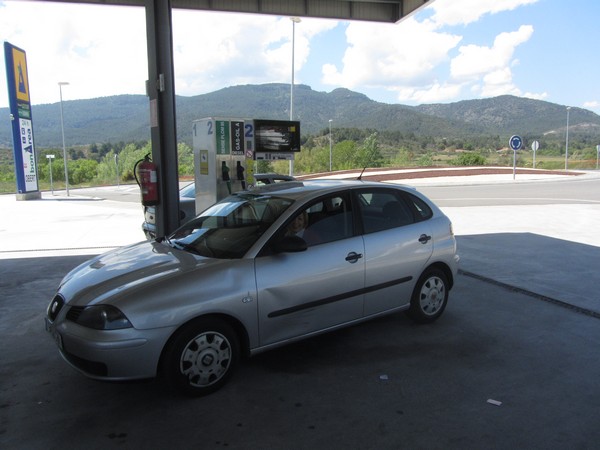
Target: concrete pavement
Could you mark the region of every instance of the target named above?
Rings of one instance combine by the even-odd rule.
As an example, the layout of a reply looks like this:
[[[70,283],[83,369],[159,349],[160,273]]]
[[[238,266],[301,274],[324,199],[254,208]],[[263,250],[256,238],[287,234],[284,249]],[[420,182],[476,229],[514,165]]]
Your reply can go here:
[[[586,299],[599,301],[595,288],[600,246],[593,235],[581,235],[584,228],[598,229],[598,205],[592,203],[569,205],[443,208],[455,223],[462,268],[443,318],[432,325],[416,326],[399,313],[261,354],[244,363],[228,385],[212,396],[189,401],[168,394],[157,381],[115,384],[86,379],[63,362],[43,324],[44,311],[64,273],[93,254],[143,239],[141,229],[142,211],[138,203],[96,198],[73,189],[70,196],[44,194],[42,200],[17,202],[13,195],[0,196],[0,334],[3,344],[0,356],[0,448],[15,449],[106,448],[183,449],[379,449],[420,448],[435,449],[596,448],[600,437],[596,414],[600,406],[599,363],[595,350],[600,344],[597,317],[537,300],[543,296],[576,304]],[[137,194],[137,186],[122,186],[116,195]],[[562,231],[553,227],[559,221],[571,225]],[[507,289],[499,284],[519,285],[521,289]],[[566,215],[585,222],[576,225]],[[114,187],[102,188],[113,196]],[[454,183],[473,181],[453,179]]]

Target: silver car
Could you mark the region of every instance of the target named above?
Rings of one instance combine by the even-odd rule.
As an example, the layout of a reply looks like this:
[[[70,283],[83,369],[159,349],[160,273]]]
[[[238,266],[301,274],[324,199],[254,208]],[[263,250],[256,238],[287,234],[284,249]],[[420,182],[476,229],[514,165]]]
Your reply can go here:
[[[235,194],[212,206],[161,241],[146,241],[103,254],[77,267],[64,278],[47,309],[46,328],[54,338],[65,361],[89,377],[106,380],[121,380],[162,376],[169,385],[188,395],[205,395],[218,389],[228,380],[241,358],[324,332],[401,310],[418,322],[433,322],[444,312],[457,270],[456,242],[449,219],[423,195],[409,187],[374,182],[315,180],[285,182]]]

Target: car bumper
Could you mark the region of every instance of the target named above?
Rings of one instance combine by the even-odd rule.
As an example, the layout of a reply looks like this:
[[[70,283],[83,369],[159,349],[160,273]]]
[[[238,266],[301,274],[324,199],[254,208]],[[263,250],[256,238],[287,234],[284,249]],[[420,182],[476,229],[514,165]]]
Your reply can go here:
[[[156,229],[155,225],[147,224],[149,223],[145,222],[142,225],[142,230],[147,240],[152,240],[156,239]]]
[[[138,330],[133,328],[103,331],[86,328],[66,320],[58,325],[51,324],[46,318],[46,328],[53,337],[64,360],[74,368],[90,378],[105,380],[126,380],[156,377],[159,360],[163,347],[174,330],[170,327],[145,330]]]

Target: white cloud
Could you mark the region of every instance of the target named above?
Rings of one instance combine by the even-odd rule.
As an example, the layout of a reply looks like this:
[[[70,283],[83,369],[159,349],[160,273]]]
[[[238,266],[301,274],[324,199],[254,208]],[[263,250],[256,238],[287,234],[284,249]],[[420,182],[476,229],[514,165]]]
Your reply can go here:
[[[509,11],[525,5],[534,4],[540,0],[436,0],[430,7],[434,12],[431,20],[439,26],[443,26],[466,25],[477,21],[486,14],[494,14],[505,11]]]
[[[1,38],[26,51],[32,104],[53,103],[59,100],[58,81],[66,81],[71,84],[63,89],[63,99],[86,98],[123,93],[144,93],[144,81],[147,77],[146,40],[144,10],[140,8],[120,7],[117,15],[114,8],[103,6],[69,5],[68,9],[57,8],[57,4],[42,2],[7,2],[1,6],[0,25]],[[2,89],[0,105],[8,103],[6,90]]]
[[[53,103],[59,100],[58,81],[67,81],[71,84],[63,89],[63,99],[68,100],[122,94],[144,94],[148,71],[146,41],[146,22],[144,8],[38,2],[0,2],[0,38],[26,50],[32,103]],[[197,95],[232,85],[251,83],[289,82],[291,74],[292,23],[287,17],[180,10],[173,10],[174,63],[177,95]],[[313,37],[337,26],[338,21],[317,19],[303,19],[295,28],[295,67],[297,73],[306,62],[311,51],[310,42]],[[6,89],[0,90],[0,107],[8,104]],[[0,85],[5,86],[3,70]]]
[[[458,84],[445,83],[441,84],[436,81],[430,85],[419,88],[403,87],[405,88],[392,89],[398,92],[397,99],[401,102],[408,102],[420,104],[427,103],[434,103],[455,100],[459,95],[464,85]]]
[[[514,55],[516,48],[530,39],[534,31],[532,25],[521,25],[517,31],[501,33],[496,37],[491,47],[478,44],[463,45],[458,50],[458,55],[451,60],[451,54],[464,37],[448,32],[445,26],[471,23],[486,15],[515,9],[521,6],[534,3],[539,0],[436,0],[428,9],[434,12],[432,16],[421,21],[412,16],[394,25],[355,23],[348,25],[346,34],[348,45],[340,67],[326,63],[322,68],[322,82],[327,85],[351,88],[378,88],[397,93],[397,101],[423,102],[450,101],[459,97],[464,89],[482,96],[509,94],[519,95],[521,90],[514,84],[512,68],[519,64]]]
[[[547,92],[539,93],[534,93],[526,92],[521,94],[522,97],[528,98],[536,100],[544,100],[548,98],[548,94]]]
[[[490,47],[480,42],[470,42],[458,47],[465,39],[457,29],[444,27],[471,23],[487,15],[511,10],[540,0],[436,0],[422,13],[411,16],[397,24],[387,24],[311,19],[303,19],[296,27],[295,53],[296,83],[303,83],[299,71],[315,56],[322,68],[322,83],[328,86],[391,93],[399,101],[422,102],[453,101],[466,92],[481,96],[521,92],[513,78],[518,62],[514,55],[516,48],[531,39],[533,27],[524,24],[516,31],[499,34]],[[0,3],[0,37],[27,51],[32,101],[36,103],[58,102],[58,81],[69,81],[70,85],[62,90],[66,100],[121,94],[143,94],[147,71],[146,33],[144,8],[40,2],[12,2]],[[180,95],[196,95],[238,84],[279,82],[290,83],[292,22],[287,17],[180,10],[173,10],[176,92]],[[338,51],[338,40],[329,48],[311,48],[312,39],[337,27],[345,27],[346,50]],[[6,90],[0,88],[0,107],[7,104]],[[548,95],[527,93],[533,98]],[[0,76],[0,85],[4,84],[3,72]],[[326,36],[338,36],[337,30]]]
[[[457,45],[461,37],[445,33],[433,32],[429,25],[418,22],[411,16],[400,24],[388,25],[365,23],[352,23],[347,26],[346,35],[349,46],[343,58],[343,66],[341,70],[330,64],[323,67],[323,84],[354,88],[359,86],[376,87],[386,87],[394,90],[399,85],[413,85],[432,82],[432,70],[447,59],[448,51]]]
[[[507,32],[499,34],[495,39],[493,45],[489,47],[474,45],[467,45],[459,48],[459,55],[452,60],[450,64],[451,77],[458,82],[469,82],[478,85],[472,90],[478,92],[482,96],[487,97],[507,94],[520,95],[522,91],[513,83],[513,76],[512,67],[518,65],[518,60],[513,58],[516,47],[528,41],[533,34],[533,27],[529,25],[522,25],[517,32]]]
[[[231,85],[276,82],[284,82],[289,83],[291,74],[292,40],[293,23],[288,19],[269,16],[245,15],[217,13],[201,13],[185,11],[175,11],[173,16],[174,24],[174,56],[177,81],[176,88],[179,95],[197,95]],[[295,72],[299,71],[306,62],[311,51],[310,41],[314,36],[338,26],[336,21],[315,19],[305,19],[295,26],[294,58]],[[295,82],[300,83],[300,79],[296,78]]]
[[[509,68],[514,62],[512,59],[517,46],[529,40],[533,33],[533,27],[529,25],[522,25],[517,32],[510,32],[502,33],[497,36],[492,47],[479,46],[475,45],[467,45],[459,48],[459,55],[451,61],[450,68],[452,77],[456,79],[476,79],[487,74],[501,70],[502,71]]]
[[[588,109],[595,110],[599,110],[600,108],[600,101],[594,101],[588,101],[584,102],[583,107]]]

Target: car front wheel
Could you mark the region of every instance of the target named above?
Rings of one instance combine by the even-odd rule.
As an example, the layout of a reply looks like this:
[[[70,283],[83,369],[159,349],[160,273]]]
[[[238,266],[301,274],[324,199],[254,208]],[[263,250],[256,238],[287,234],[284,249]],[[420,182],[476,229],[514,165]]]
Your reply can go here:
[[[434,321],[441,316],[447,304],[449,291],[447,278],[443,271],[435,268],[430,268],[423,273],[419,279],[414,289],[409,310],[407,312],[408,316],[415,321],[421,323],[429,323]]]
[[[209,394],[217,390],[224,385],[236,367],[239,360],[240,350],[238,337],[230,325],[223,321],[215,319],[199,319],[189,323],[176,333],[166,346],[161,365],[161,373],[169,386],[182,393],[189,396],[201,396]]]

